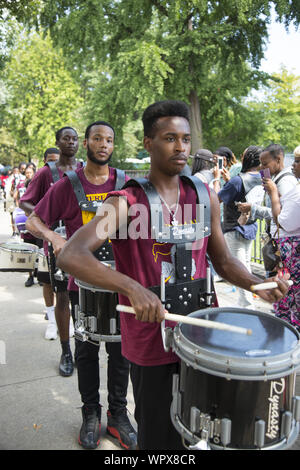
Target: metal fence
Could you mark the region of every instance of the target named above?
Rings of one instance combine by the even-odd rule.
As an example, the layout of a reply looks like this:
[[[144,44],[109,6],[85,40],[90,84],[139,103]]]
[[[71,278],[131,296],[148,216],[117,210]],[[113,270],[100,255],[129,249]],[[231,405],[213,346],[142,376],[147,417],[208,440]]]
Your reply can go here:
[[[124,170],[127,176],[131,178],[139,177],[143,177],[147,175],[149,172],[149,170]]]

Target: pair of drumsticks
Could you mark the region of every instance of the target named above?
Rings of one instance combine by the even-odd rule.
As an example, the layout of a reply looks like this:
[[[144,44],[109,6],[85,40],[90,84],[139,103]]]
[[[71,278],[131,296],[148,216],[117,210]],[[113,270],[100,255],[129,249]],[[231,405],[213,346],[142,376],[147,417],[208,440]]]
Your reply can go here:
[[[183,323],[201,327],[210,328],[232,332],[243,334],[251,335],[253,330],[249,329],[235,326],[219,322],[180,315],[165,312],[165,320],[169,320],[178,323]],[[277,282],[268,282],[250,286],[253,292],[261,290],[270,289],[278,287]],[[133,308],[129,306],[117,305],[116,310],[122,312],[136,314]],[[294,283],[290,280],[288,281],[289,287]]]

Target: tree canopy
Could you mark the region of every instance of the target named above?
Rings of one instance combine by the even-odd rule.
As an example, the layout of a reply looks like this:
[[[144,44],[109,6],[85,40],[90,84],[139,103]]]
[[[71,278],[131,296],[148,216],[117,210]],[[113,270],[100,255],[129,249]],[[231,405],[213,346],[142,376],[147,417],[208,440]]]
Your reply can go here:
[[[298,24],[300,17],[300,7],[291,1],[231,0],[214,1],[200,0],[175,0],[171,2],[164,0],[69,0],[50,0],[45,3],[40,16],[40,24],[54,36],[79,71],[92,64],[101,66],[109,61],[109,77],[107,83],[110,93],[105,95],[114,98],[109,106],[111,116],[122,125],[152,101],[164,98],[176,98],[186,100],[191,107],[192,129],[194,149],[206,140],[203,134],[203,121],[215,116],[231,101],[247,95],[252,87],[256,88],[268,78],[259,69],[267,36],[267,27],[271,17],[271,7],[274,7],[279,21]],[[104,100],[103,109],[109,105]]]
[[[40,158],[44,150],[55,145],[55,131],[66,125],[77,127],[78,123],[78,117],[75,112],[81,108],[82,102],[79,85],[73,79],[70,73],[64,66],[64,59],[61,51],[53,49],[52,41],[49,36],[42,38],[35,33],[27,34],[23,33],[17,42],[17,46],[12,53],[4,75],[6,86],[5,111],[2,126],[6,127],[15,143],[15,150],[28,159],[35,158]]]
[[[276,19],[287,27],[292,23],[297,26],[300,18],[300,3],[289,0],[154,0],[25,0],[4,2],[0,0],[0,15],[6,19],[10,16],[11,23],[2,23],[5,59],[10,61],[5,67],[0,86],[0,117],[3,140],[9,148],[13,147],[23,155],[41,155],[45,146],[52,142],[54,129],[72,123],[82,133],[86,124],[99,119],[106,119],[114,125],[117,138],[113,163],[122,166],[126,157],[135,157],[143,151],[141,117],[143,109],[154,101],[162,99],[182,99],[190,105],[193,151],[204,146],[212,150],[221,145],[228,145],[238,155],[250,144],[277,138],[286,142],[299,138],[292,118],[300,114],[297,106],[283,113],[267,111],[280,107],[285,94],[276,99],[270,95],[261,99],[262,103],[249,101],[249,92],[262,86],[270,86],[273,94],[275,84],[286,79],[261,72],[260,66],[268,36],[268,27],[274,10]],[[275,120],[275,114],[282,117],[281,127]],[[285,96],[295,91],[290,86]]]
[[[266,125],[262,134],[262,140],[265,144],[270,141],[275,142],[279,142],[288,150],[292,151],[300,142],[300,77],[288,72],[284,67],[283,69],[274,75],[274,79],[270,80],[269,87],[265,92],[264,100],[259,105],[264,115]]]

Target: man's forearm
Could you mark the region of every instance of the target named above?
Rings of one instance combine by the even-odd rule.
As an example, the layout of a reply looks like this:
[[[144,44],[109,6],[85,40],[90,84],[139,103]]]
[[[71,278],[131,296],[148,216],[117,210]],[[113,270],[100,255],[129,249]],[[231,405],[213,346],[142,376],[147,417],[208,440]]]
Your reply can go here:
[[[235,257],[231,256],[230,258],[223,262],[217,262],[213,263],[215,269],[220,276],[224,279],[230,283],[246,290],[250,290],[251,285],[256,284],[261,282],[261,279],[249,272],[247,268]]]
[[[281,210],[281,206],[279,196],[277,190],[276,192],[272,192],[270,195],[270,197],[272,205],[272,212],[274,220],[277,224],[279,213],[280,215]]]
[[[35,207],[32,203],[28,202],[27,202],[20,200],[19,202],[19,206],[25,213],[28,216],[33,212]]]
[[[66,244],[58,256],[56,262],[57,266],[72,275],[72,276],[92,285],[99,286],[105,289],[122,294],[128,297],[135,291],[139,285],[135,280],[109,267],[106,267],[105,263],[101,263],[92,253],[91,251],[83,247],[79,247],[75,251],[71,248],[69,243]]]
[[[33,212],[28,218],[26,222],[26,228],[31,234],[37,238],[42,239],[51,243],[52,243],[54,234],[54,232],[48,228],[46,224],[44,224],[38,216]]]

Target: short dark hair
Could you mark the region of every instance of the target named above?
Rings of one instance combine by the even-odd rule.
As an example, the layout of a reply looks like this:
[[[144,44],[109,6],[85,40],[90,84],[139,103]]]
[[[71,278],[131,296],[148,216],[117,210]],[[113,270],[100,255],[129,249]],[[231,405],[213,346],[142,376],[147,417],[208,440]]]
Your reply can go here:
[[[86,140],[89,136],[91,128],[96,125],[101,125],[109,127],[113,130],[115,136],[115,131],[111,124],[105,121],[100,120],[92,123],[86,128],[85,134],[85,138]]]
[[[234,155],[232,151],[232,150],[227,147],[223,146],[220,146],[214,153],[214,154],[219,156],[223,156],[226,158],[227,162],[227,163],[231,163],[234,159]]]
[[[209,170],[215,166],[216,164],[215,159],[211,151],[210,151],[206,149],[198,149],[194,155],[192,169],[192,175],[193,175],[198,172],[204,170]]]
[[[20,162],[18,166],[19,171],[21,167],[23,165],[25,165],[26,167],[27,163],[27,162],[23,161],[24,162]]]
[[[36,172],[36,166],[34,162],[28,162],[26,165],[25,172],[26,170],[26,169],[30,167],[33,168],[34,172]]]
[[[277,144],[271,144],[269,145],[263,149],[263,152],[268,152],[274,160],[278,155],[282,154],[284,157],[284,149],[281,145]]]
[[[73,128],[69,126],[64,126],[66,127],[63,127],[57,131],[55,135],[56,136],[56,140],[57,142],[60,138],[62,133],[65,129],[69,129],[73,130],[77,135],[77,131]]]
[[[243,173],[247,171],[252,168],[258,167],[260,164],[260,160],[259,158],[264,148],[257,146],[250,145],[245,151],[243,157],[243,159],[241,171]]]
[[[177,116],[182,117],[189,121],[189,109],[186,103],[176,100],[165,100],[156,102],[146,108],[143,114],[142,119],[143,124],[144,128],[144,136],[150,137],[154,137],[156,123],[158,119],[162,117]]]
[[[45,152],[44,153],[44,160],[45,160],[48,154],[60,154],[60,151],[56,148],[47,148]]]

